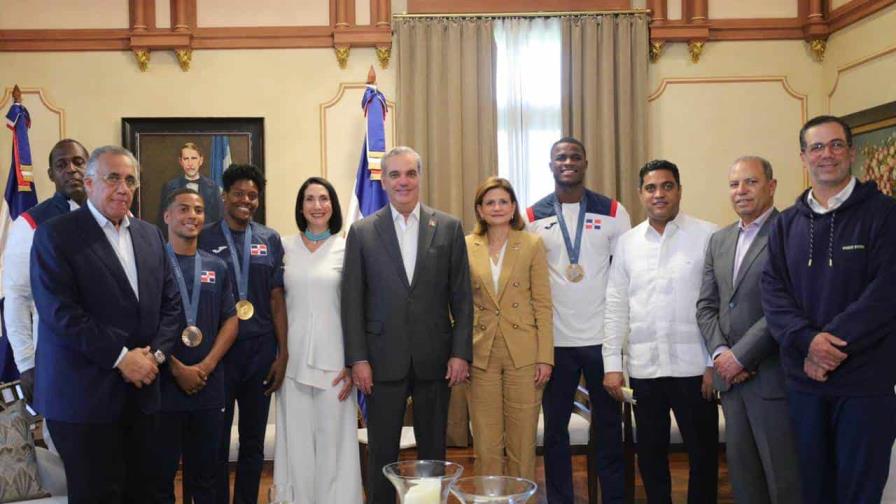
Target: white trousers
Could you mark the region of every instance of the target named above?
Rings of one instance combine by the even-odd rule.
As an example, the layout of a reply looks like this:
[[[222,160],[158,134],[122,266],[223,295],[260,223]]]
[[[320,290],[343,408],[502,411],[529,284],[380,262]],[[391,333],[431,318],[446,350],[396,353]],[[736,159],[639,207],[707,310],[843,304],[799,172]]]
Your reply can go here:
[[[299,383],[287,377],[277,395],[277,420],[274,463],[274,485],[292,485],[295,503],[312,504],[361,503],[363,499],[357,436],[357,405],[355,391],[344,401],[340,402],[337,396],[341,385],[324,390]]]

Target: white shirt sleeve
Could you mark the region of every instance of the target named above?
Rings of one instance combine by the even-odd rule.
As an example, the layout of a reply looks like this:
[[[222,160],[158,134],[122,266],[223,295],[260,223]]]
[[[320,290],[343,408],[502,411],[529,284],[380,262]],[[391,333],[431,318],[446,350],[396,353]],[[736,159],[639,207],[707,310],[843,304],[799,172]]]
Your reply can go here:
[[[623,244],[621,244],[614,255],[610,271],[606,295],[605,320],[605,339],[602,346],[602,352],[604,367],[604,372],[623,372],[622,355],[628,332],[629,324],[629,297],[628,292],[629,278],[624,259]]]
[[[30,253],[33,241],[34,231],[28,221],[20,217],[13,222],[7,240],[3,256],[3,290],[5,295],[4,308],[4,319],[17,368],[21,373],[34,367],[35,341],[34,331],[36,319],[30,281]]]

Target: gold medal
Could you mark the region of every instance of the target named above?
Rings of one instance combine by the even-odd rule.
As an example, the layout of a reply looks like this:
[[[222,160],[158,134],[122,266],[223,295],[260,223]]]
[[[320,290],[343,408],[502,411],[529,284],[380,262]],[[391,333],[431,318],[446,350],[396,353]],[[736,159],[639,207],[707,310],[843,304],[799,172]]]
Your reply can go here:
[[[202,332],[197,326],[189,325],[183,330],[181,335],[181,339],[184,345],[192,348],[197,346],[201,343],[203,336]]]
[[[244,299],[239,301],[235,305],[238,317],[241,320],[248,320],[252,318],[254,314],[254,306],[249,300]]]
[[[584,278],[585,274],[584,268],[579,264],[569,264],[566,270],[566,278],[570,281],[574,283],[578,283]]]

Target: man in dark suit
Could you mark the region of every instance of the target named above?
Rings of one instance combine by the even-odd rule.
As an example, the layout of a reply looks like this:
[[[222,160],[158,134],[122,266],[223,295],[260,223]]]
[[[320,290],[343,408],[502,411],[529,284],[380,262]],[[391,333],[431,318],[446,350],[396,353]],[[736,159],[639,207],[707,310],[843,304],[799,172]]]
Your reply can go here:
[[[160,193],[160,201],[157,222],[164,234],[168,232],[164,219],[165,205],[173,192],[184,187],[189,188],[199,193],[206,205],[206,222],[217,222],[222,216],[221,188],[211,179],[200,174],[200,170],[204,162],[204,158],[200,147],[192,142],[188,142],[181,146],[178,155],[178,162],[183,171],[183,175],[174,178],[166,182]]]
[[[767,260],[768,233],[779,212],[773,207],[776,184],[770,163],[761,157],[745,156],[735,161],[729,172],[729,190],[733,207],[740,220],[715,233],[711,238],[707,249],[701,292],[697,304],[697,318],[708,351],[713,358],[714,368],[713,384],[720,393],[726,424],[727,458],[736,502],[748,503],[787,503],[800,501],[796,453],[788,414],[783,371],[780,361],[778,345],[769,332],[761,303],[760,279]]]
[[[89,203],[73,212],[48,221],[37,229],[32,250],[31,281],[39,318],[39,345],[36,356],[35,409],[45,417],[55,444],[64,462],[70,503],[144,502],[147,498],[149,448],[160,400],[157,373],[173,346],[182,315],[177,289],[165,255],[161,233],[156,227],[128,215],[138,181],[138,163],[131,153],[117,145],[96,148],[88,161],[84,181]]]
[[[457,219],[419,203],[419,178],[423,172],[420,156],[410,147],[396,147],[382,158],[383,186],[391,204],[374,214],[354,224],[348,233],[342,289],[342,316],[347,366],[351,366],[353,379],[361,391],[368,395],[369,460],[368,481],[368,503],[391,504],[395,499],[394,490],[383,475],[381,467],[398,459],[400,435],[407,397],[412,395],[414,407],[414,425],[419,459],[444,460],[449,396],[449,387],[468,379],[468,365],[472,358],[472,300],[469,268],[462,226]]]

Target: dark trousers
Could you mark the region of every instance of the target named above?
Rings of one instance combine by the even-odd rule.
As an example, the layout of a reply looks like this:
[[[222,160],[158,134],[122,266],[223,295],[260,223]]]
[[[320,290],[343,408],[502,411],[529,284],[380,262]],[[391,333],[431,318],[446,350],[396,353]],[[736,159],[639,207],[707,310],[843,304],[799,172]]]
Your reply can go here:
[[[428,380],[415,379],[412,370],[406,379],[394,381],[375,381],[371,393],[368,397],[369,460],[368,469],[368,504],[395,504],[396,498],[395,489],[382,473],[383,466],[398,460],[400,437],[408,396],[413,399],[413,419],[417,448],[417,458],[421,460],[445,460],[446,444],[447,416],[450,392],[446,379]]]
[[[718,472],[718,407],[714,401],[706,401],[701,394],[702,376],[689,377],[667,377],[652,379],[630,379],[637,403],[634,409],[636,425],[636,450],[639,467],[649,504],[671,503],[671,481],[668,457],[670,438],[670,408],[674,414],[689,458],[688,504],[714,504],[717,500]]]
[[[264,383],[276,354],[276,343],[272,334],[259,337],[237,340],[223,359],[226,396],[223,424],[221,431],[215,494],[217,503],[229,504],[228,460],[230,448],[230,436],[234,413],[234,403],[239,405],[239,450],[233,504],[257,503],[263,460],[264,440],[271,396],[265,396],[264,391],[269,386]]]
[[[113,423],[90,424],[65,422],[48,419],[47,424],[54,443],[63,461],[67,483],[69,504],[138,504],[151,502],[150,494],[151,480],[151,449],[156,426],[156,415],[141,413],[134,402],[129,401],[120,421]]]
[[[896,396],[843,397],[827,396],[788,389],[788,403],[797,447],[804,504],[828,503],[859,504],[880,502],[889,471],[891,451],[896,435]]]
[[[573,407],[574,398],[582,373],[589,391],[593,429],[596,466],[600,485],[602,503],[622,503],[624,498],[624,476],[621,407],[620,403],[607,394],[602,385],[604,372],[601,345],[582,347],[555,347],[554,352],[554,367],[551,378],[544,391],[542,402],[544,417],[544,460],[547,498],[551,504],[570,504],[574,503],[570,446],[568,426]]]
[[[188,489],[195,504],[213,504],[215,500],[215,480],[218,458],[218,450],[224,414],[223,408],[212,408],[194,411],[166,412],[160,413],[153,451],[154,476],[153,481],[155,502],[174,504],[175,500],[174,489],[174,481],[181,458],[183,459],[183,487]]]

